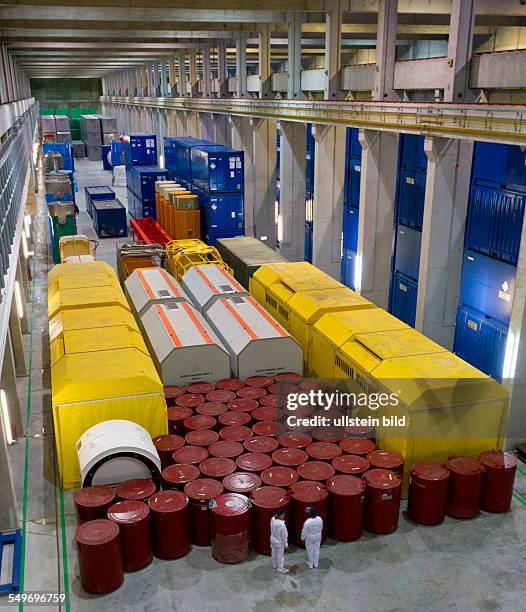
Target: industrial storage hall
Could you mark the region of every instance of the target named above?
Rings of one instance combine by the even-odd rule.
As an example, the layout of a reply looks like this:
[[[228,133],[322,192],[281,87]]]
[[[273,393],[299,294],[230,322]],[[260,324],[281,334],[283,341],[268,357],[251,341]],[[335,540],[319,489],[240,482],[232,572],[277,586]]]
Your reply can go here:
[[[288,0],[13,0],[0,3],[0,562],[0,610],[145,611],[406,611],[526,611],[526,227],[526,4],[520,0]]]

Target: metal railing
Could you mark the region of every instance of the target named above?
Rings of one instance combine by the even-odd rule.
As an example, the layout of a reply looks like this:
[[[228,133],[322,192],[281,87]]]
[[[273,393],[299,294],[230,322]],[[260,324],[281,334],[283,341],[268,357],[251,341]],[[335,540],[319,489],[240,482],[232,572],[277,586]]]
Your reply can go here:
[[[426,103],[343,102],[291,100],[205,99],[200,98],[130,97],[102,96],[101,101],[108,108],[119,105],[192,112],[201,112],[281,120],[366,128],[377,130],[402,132],[461,139],[479,140],[512,144],[526,145],[526,105],[466,104]]]

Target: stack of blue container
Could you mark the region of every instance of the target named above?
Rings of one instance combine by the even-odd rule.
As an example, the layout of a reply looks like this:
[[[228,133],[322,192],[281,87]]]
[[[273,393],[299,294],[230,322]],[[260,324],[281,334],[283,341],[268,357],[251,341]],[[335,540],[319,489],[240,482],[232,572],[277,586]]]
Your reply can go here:
[[[244,152],[210,142],[189,137],[165,137],[164,142],[165,164],[171,178],[198,196],[201,207],[201,229],[204,240],[213,246],[219,238],[239,236],[244,234]]]
[[[168,178],[168,171],[161,168],[157,165],[157,140],[155,134],[141,133],[129,133],[129,140],[123,144],[126,172],[127,194],[128,200],[128,210],[131,216],[138,218],[152,217],[156,219],[155,194],[155,182]]]
[[[504,371],[508,331],[514,294],[516,272],[526,199],[526,175],[525,152],[517,146],[476,142],[475,146],[465,238],[465,247],[459,306],[457,314],[454,349],[457,354],[483,371],[499,380],[510,374]]]
[[[93,215],[93,201],[110,200],[115,200],[115,192],[110,187],[106,186],[85,186],[85,195],[86,209],[91,218]]]
[[[418,286],[421,242],[427,171],[427,157],[424,150],[424,137],[415,135],[400,134],[398,158],[398,170],[395,207],[395,231],[393,268],[390,291],[389,311],[410,326],[415,326]]]
[[[306,123],[306,171],[305,194],[305,229],[304,252],[304,260],[312,263],[313,249],[313,212],[314,190],[315,154],[315,142],[312,130],[312,123]]]
[[[342,283],[354,290],[357,286],[355,277],[358,243],[358,232],[360,189],[362,148],[358,138],[359,128],[347,128],[346,135],[346,147],[343,216],[342,235],[342,262],[341,273]]]
[[[63,160],[63,169],[65,170],[74,171],[74,160],[72,144],[70,143],[43,143],[42,147],[42,151],[43,155],[53,152],[58,153],[62,156]]]

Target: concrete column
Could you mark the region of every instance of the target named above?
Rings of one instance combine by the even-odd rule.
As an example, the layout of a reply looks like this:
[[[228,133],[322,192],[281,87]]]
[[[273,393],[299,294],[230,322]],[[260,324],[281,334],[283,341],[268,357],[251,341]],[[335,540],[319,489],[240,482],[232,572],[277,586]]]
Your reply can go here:
[[[253,236],[253,229],[254,221],[253,212],[254,206],[253,202],[254,194],[253,184],[254,180],[253,166],[252,129],[249,117],[229,116],[231,128],[232,148],[244,150],[245,154],[244,159],[244,165],[245,173],[244,180],[245,184],[244,199],[245,235],[249,236]]]
[[[380,307],[387,309],[391,271],[391,254],[392,248],[397,165],[398,135],[394,133],[360,129],[359,140],[362,146],[362,166],[360,188],[357,267],[356,274],[356,289],[361,295],[374,302]]]
[[[377,101],[386,100],[396,100],[401,99],[399,95],[394,89],[394,70],[396,58],[396,38],[397,16],[398,0],[379,0],[378,7],[378,23],[377,30],[376,59],[375,86],[373,94],[373,99]]]
[[[197,64],[196,49],[194,48],[189,50],[189,76],[191,92],[190,96],[198,96],[198,83]]]
[[[246,54],[246,48],[247,32],[241,31],[237,32],[236,41],[236,77],[237,81],[236,92],[236,96],[240,98],[245,96],[247,92],[247,77]]]
[[[168,86],[167,62],[167,59],[163,57],[160,61],[160,96],[165,97],[169,95]]]
[[[259,69],[260,85],[259,98],[271,98],[271,28],[270,24],[264,24],[261,28],[258,34],[259,42]]]
[[[0,380],[0,388],[5,390],[8,408],[9,423],[3,423],[3,429],[6,427],[10,430],[13,440],[17,440],[24,433],[16,382],[16,374],[10,330],[8,331],[5,348],[4,359],[2,366]]]
[[[191,136],[195,138],[200,138],[200,129],[198,113],[194,112],[186,112],[187,120],[187,134],[185,135]]]
[[[222,144],[226,146],[232,146],[232,132],[231,127],[228,120],[228,116],[223,114],[213,114],[212,117],[213,131],[213,135],[212,139],[219,144]]]
[[[175,132],[177,136],[184,136],[188,135],[188,120],[187,113],[183,111],[176,111],[175,121],[176,125],[176,132]]]
[[[288,14],[288,89],[287,96],[289,99],[296,98],[305,98],[301,88],[301,72],[302,68],[301,61],[301,24],[303,15],[299,12],[293,12]]]
[[[21,305],[23,316],[21,320],[20,319],[21,330],[23,334],[29,333],[28,316],[28,310],[27,305],[24,298],[24,275],[21,269],[21,267],[19,264],[16,271],[16,280],[20,288]]]
[[[187,95],[187,91],[186,84],[187,80],[186,71],[186,57],[184,54],[180,54],[177,61],[178,65],[178,92],[179,96],[183,97]]]
[[[259,119],[250,119],[252,130],[252,158],[253,190],[252,202],[253,208],[253,235],[262,241],[275,250],[277,241],[277,227],[275,215],[276,203],[276,140],[277,122],[273,120]]]
[[[211,52],[211,46],[208,44],[203,47],[202,51],[203,73],[203,78],[202,87],[203,97],[211,97],[212,91],[212,83],[211,60],[210,56]]]
[[[217,43],[218,61],[218,76],[219,88],[218,97],[220,98],[229,96],[228,87],[227,56],[227,41],[224,39],[218,39]]]
[[[474,92],[469,90],[469,78],[470,66],[473,44],[473,37],[475,17],[475,0],[452,0],[448,49],[448,60],[449,70],[448,81],[444,93],[444,102],[470,102],[474,100]]]
[[[326,82],[324,92],[324,99],[328,100],[333,99],[337,99],[341,96],[340,85],[341,53],[342,12],[341,7],[341,0],[334,0],[334,8],[326,13],[325,52],[325,58],[324,62],[326,74]]]
[[[339,280],[341,273],[341,244],[343,213],[343,204],[345,171],[346,127],[326,126],[317,124],[313,126],[313,133],[315,140],[315,160],[313,218],[313,264],[328,274]]]
[[[202,112],[204,113],[197,113],[199,122],[199,128],[200,138],[210,140],[214,140],[214,117],[212,113]]]
[[[424,146],[428,159],[424,213],[421,248],[416,319],[415,329],[452,351],[460,287],[467,208],[469,196],[473,142],[440,138],[426,138]]]
[[[279,252],[290,261],[302,261],[304,257],[305,213],[306,142],[306,129],[303,123],[282,121],[278,125],[280,132],[280,195],[278,229]]]
[[[18,315],[17,308],[15,303],[13,300],[10,312],[9,323],[9,331],[11,339],[15,371],[17,377],[27,375],[27,371],[24,352],[23,338],[22,333],[21,320]]]

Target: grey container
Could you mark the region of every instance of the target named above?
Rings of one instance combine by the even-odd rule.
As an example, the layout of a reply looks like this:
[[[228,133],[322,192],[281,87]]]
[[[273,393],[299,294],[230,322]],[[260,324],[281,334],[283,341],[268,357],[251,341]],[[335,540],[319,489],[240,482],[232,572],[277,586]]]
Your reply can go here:
[[[72,187],[70,179],[67,174],[51,172],[53,173],[45,175],[45,194],[53,194],[55,200],[60,200],[68,193],[72,193]]]
[[[57,134],[56,139],[57,143],[71,143],[72,141],[71,134],[68,130],[68,132],[58,132],[57,130]]]
[[[54,116],[55,120],[56,130],[57,132],[70,132],[70,120],[68,116],[66,115],[56,115]]]
[[[233,270],[235,279],[248,290],[249,288],[249,281],[253,274],[263,265],[273,263],[285,263],[288,261],[275,251],[256,238],[250,237],[236,237],[232,238],[221,238],[217,240],[216,247],[224,260]]]
[[[80,120],[81,127],[81,131],[85,133],[101,133],[101,123],[99,117],[95,115],[81,115]]]
[[[86,147],[88,159],[92,161],[100,161],[102,158],[102,146],[100,145],[90,145],[88,143]]]
[[[91,133],[89,132],[84,134],[82,138],[87,145],[90,146],[100,146],[102,143],[102,137],[100,133]]]
[[[101,129],[102,133],[108,133],[117,132],[117,123],[116,118],[110,116],[104,115],[98,115],[101,125]]]
[[[56,133],[56,128],[55,119],[53,115],[47,116],[41,116],[40,121],[41,119],[41,127],[42,133]]]
[[[74,157],[77,158],[86,157],[86,146],[84,142],[82,141],[72,141],[72,145],[73,153]]]

